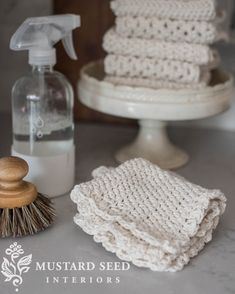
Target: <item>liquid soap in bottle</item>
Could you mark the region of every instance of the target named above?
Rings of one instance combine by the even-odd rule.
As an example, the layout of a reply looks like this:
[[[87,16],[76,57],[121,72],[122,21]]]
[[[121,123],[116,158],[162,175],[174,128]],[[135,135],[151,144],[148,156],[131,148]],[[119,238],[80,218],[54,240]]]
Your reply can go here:
[[[80,26],[80,17],[76,15],[59,15],[44,17],[29,18],[20,26],[11,39],[10,46],[12,50],[29,50],[29,63],[32,67],[32,71],[17,81],[14,86],[12,92],[13,143],[11,154],[25,159],[28,163],[30,168],[27,180],[32,182],[36,185],[39,192],[51,197],[60,196],[70,191],[74,184],[75,164],[74,130],[73,115],[73,109],[74,97],[72,87],[66,78],[61,73],[54,71],[53,67],[56,63],[56,52],[53,46],[61,40],[68,55],[73,59],[77,59],[73,44],[72,35],[72,31]]]

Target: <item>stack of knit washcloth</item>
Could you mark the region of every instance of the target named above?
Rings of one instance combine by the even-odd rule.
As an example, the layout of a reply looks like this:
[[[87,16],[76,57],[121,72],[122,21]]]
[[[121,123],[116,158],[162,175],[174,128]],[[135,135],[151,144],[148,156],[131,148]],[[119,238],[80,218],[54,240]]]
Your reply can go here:
[[[116,16],[116,25],[105,34],[103,42],[103,47],[108,54],[105,59],[105,66],[106,80],[116,84],[147,87],[176,89],[205,87],[209,84],[211,76],[211,70],[217,67],[219,63],[219,56],[216,50],[211,48],[211,44],[218,40],[222,34],[219,30],[216,21],[216,0],[112,0],[111,7]]]
[[[93,172],[94,179],[89,182],[81,184],[75,187],[71,194],[71,199],[77,204],[78,212],[74,219],[75,223],[81,227],[86,233],[93,235],[95,241],[100,242],[109,251],[115,253],[120,259],[129,261],[138,266],[150,268],[155,271],[179,271],[212,239],[212,234],[217,225],[226,205],[226,197],[218,190],[208,190],[191,183],[179,176],[161,169],[155,165],[143,159],[133,159],[115,168],[100,167]]]

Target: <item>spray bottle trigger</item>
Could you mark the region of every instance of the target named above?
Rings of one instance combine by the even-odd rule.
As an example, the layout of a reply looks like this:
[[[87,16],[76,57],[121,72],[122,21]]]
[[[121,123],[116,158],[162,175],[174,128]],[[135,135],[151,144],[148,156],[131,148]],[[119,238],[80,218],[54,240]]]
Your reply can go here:
[[[66,52],[71,59],[76,60],[77,60],[77,56],[76,52],[74,48],[72,33],[73,32],[69,32],[62,40],[63,45]]]

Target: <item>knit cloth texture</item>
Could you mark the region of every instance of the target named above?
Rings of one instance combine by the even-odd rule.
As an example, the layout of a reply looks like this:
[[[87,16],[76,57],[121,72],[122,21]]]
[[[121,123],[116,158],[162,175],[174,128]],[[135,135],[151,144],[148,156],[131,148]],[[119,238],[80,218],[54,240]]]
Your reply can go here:
[[[103,42],[103,48],[108,53],[104,61],[105,80],[116,85],[122,84],[137,87],[145,87],[157,89],[199,89],[204,88],[210,85],[211,77],[211,70],[217,68],[220,62],[220,58],[218,53],[211,45],[215,42],[226,37],[221,28],[222,13],[217,15],[216,0],[111,0],[111,8],[116,16],[115,25],[104,35]]]
[[[216,19],[216,0],[143,0],[115,0],[111,2],[111,7],[116,16],[129,16],[136,17],[134,16],[156,17],[161,19],[165,18],[170,19],[182,20],[199,21],[208,21]]]
[[[161,169],[155,165],[143,159],[134,159],[123,164],[116,168],[109,169],[102,167],[93,172],[94,179],[86,183],[82,183],[74,188],[71,194],[71,198],[77,205],[78,212],[74,219],[75,223],[81,227],[85,232],[93,236],[96,242],[101,242],[106,249],[114,253],[123,260],[129,261],[138,266],[150,268],[155,271],[179,271],[212,239],[212,234],[217,225],[226,205],[226,197],[218,190],[209,190],[191,183],[179,176]]]
[[[173,82],[165,80],[159,80],[148,78],[140,78],[122,77],[110,75],[106,75],[104,79],[106,81],[115,85],[135,87],[141,87],[154,89],[158,90],[159,89],[175,90],[190,89],[200,89],[205,88],[209,85],[208,84],[207,80],[199,82],[200,83],[181,83]],[[211,73],[208,73],[209,77],[211,77]],[[142,97],[140,97],[140,100],[142,100]]]
[[[211,44],[219,40],[220,36],[219,30],[214,23],[210,22],[202,21],[187,21],[167,19],[159,19],[155,17],[145,17],[140,16],[136,17],[116,17],[116,29],[118,34],[125,37],[136,37],[146,39],[151,39],[162,40],[170,42],[183,42],[199,44]]]
[[[120,36],[113,27],[104,35],[103,42],[103,47],[106,52],[117,55],[128,55],[140,57],[151,57],[157,59],[163,59],[183,61],[200,65],[204,65],[210,63],[214,63],[218,64],[219,56],[217,51],[211,49],[206,45],[197,44],[181,43],[177,43],[161,41],[155,40],[156,39],[147,40],[139,38],[129,38]]]
[[[160,60],[154,58],[114,55],[110,54],[106,56],[104,62],[105,70],[106,74],[111,75],[125,77],[149,78],[159,80],[166,79],[167,81],[171,81],[181,83],[196,83],[204,81],[209,83],[210,76],[209,71],[195,64],[173,60]]]

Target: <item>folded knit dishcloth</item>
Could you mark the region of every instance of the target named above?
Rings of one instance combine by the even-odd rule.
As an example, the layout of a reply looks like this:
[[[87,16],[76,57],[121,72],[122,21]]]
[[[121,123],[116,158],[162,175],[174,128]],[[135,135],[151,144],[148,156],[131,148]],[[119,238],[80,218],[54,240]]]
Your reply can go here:
[[[161,169],[155,165],[143,159],[133,159],[116,168],[108,169],[103,167],[93,172],[95,178],[89,182],[81,184],[75,187],[71,194],[71,198],[77,205],[78,213],[73,220],[87,233],[93,235],[96,242],[101,242],[106,249],[116,254],[119,258],[129,261],[138,266],[147,267],[156,271],[174,271],[181,270],[212,238],[212,234],[217,225],[226,205],[226,197],[218,190],[208,190],[189,182],[183,178]]]
[[[191,63],[174,60],[167,60],[143,57],[127,56],[110,54],[105,57],[104,61],[105,73],[109,75],[125,77],[150,78],[158,80],[166,79],[167,81],[171,81],[181,83],[190,83],[209,82],[210,76],[209,69],[211,68],[204,66],[204,67],[196,65]]]
[[[217,51],[212,49],[208,46],[199,44],[179,43],[168,42],[156,40],[155,39],[147,40],[139,38],[134,38],[122,37],[116,32],[114,28],[112,28],[105,33],[103,40],[103,47],[106,52],[111,53],[117,55],[129,55],[139,57],[149,57],[157,59],[155,60],[163,59],[183,61],[200,65],[214,64],[217,66],[219,59],[219,55]]]
[[[208,21],[216,19],[216,0],[187,0],[189,1],[181,0],[119,0],[115,0],[111,2],[111,7],[116,16],[134,16],[157,17],[162,19],[164,18],[181,20]]]
[[[123,77],[110,75],[106,75],[104,79],[104,81],[106,81],[115,85],[134,87],[141,87],[155,89],[179,90],[182,89],[200,89],[205,88],[207,87],[209,83],[207,80],[199,82],[200,83],[183,83],[173,82],[162,79],[163,80],[158,80],[149,78],[127,77]],[[143,100],[143,97],[139,97],[139,101]],[[135,100],[138,98],[136,97],[133,99]]]
[[[116,30],[119,35],[126,37],[136,37],[146,39],[151,39],[162,40],[172,42],[177,42],[201,44],[211,44],[219,40],[222,36],[221,30],[219,30],[219,26],[214,23],[210,22],[202,21],[189,21],[166,19],[159,19],[155,17],[146,17],[141,16],[137,17],[116,17]]]

